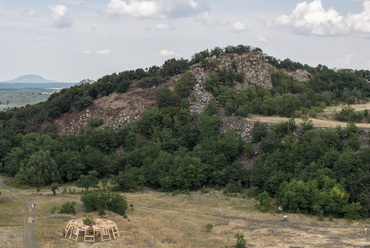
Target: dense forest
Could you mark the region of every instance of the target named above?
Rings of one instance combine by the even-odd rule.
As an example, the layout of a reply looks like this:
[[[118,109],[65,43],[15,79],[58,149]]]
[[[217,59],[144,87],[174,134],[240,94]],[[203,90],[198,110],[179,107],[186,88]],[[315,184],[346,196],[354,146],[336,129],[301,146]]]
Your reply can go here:
[[[334,70],[320,65],[315,68],[288,60],[281,61],[266,55],[269,62],[280,70],[272,76],[273,89],[269,90],[253,87],[237,92],[233,92],[233,85],[244,80],[244,75],[235,68],[224,68],[209,62],[208,57],[233,53],[262,52],[258,49],[240,45],[236,47],[217,48],[195,54],[191,60],[179,59],[168,59],[161,67],[155,66],[145,69],[127,71],[102,77],[93,84],[80,84],[53,94],[46,102],[0,113],[0,172],[14,178],[14,185],[40,188],[56,183],[75,182],[85,188],[82,182],[109,178],[117,191],[133,191],[146,187],[168,192],[196,190],[204,186],[224,188],[226,192],[236,193],[247,190],[265,205],[270,196],[287,211],[353,219],[370,217],[370,150],[368,146],[360,150],[359,136],[365,131],[358,129],[353,122],[348,122],[347,129],[315,129],[307,116],[313,116],[327,106],[343,103],[350,104],[369,101],[370,93],[370,71]],[[75,109],[85,109],[96,99],[115,92],[124,93],[133,84],[143,87],[159,86],[168,78],[177,75],[182,75],[172,90],[161,86],[156,92],[157,106],[148,111],[139,122],[127,125],[117,131],[112,128],[95,129],[104,122],[100,119],[91,119],[83,132],[77,135],[58,136],[50,123],[45,125],[44,134],[40,134],[41,124]],[[220,132],[221,115],[245,117],[252,113],[292,117],[289,121],[276,124],[271,132],[267,130],[267,124],[256,122],[252,131],[253,141],[243,141],[240,135],[231,130]],[[206,89],[214,95],[204,112],[198,115],[189,114],[189,99],[194,82],[192,74],[186,71],[196,63],[212,71],[205,83]],[[369,122],[368,111],[358,113],[349,107],[342,110],[337,117],[344,121]],[[298,82],[282,70],[302,69],[311,72],[310,82]],[[255,160],[253,167],[248,169],[237,159],[242,155]],[[298,127],[293,118],[305,117],[305,122]],[[254,155],[253,146],[258,146],[259,154]],[[299,137],[292,134],[299,132]]]

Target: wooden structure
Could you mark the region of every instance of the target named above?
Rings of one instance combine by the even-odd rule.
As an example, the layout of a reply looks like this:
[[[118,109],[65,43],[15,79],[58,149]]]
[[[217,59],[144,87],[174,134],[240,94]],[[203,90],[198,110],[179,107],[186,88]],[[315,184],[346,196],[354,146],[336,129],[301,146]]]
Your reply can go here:
[[[63,234],[64,236],[74,240],[78,242],[102,242],[111,240],[119,237],[119,232],[117,226],[113,221],[105,219],[100,219],[98,218],[94,219],[95,224],[91,226],[85,225],[83,222],[83,218],[71,220],[67,223]]]

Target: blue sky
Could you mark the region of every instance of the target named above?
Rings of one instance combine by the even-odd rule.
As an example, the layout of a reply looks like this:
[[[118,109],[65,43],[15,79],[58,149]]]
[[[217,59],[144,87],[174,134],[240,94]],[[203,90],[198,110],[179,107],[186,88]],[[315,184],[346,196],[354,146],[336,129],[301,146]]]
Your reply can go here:
[[[36,74],[52,80],[76,82],[86,78],[97,79],[105,75],[130,69],[145,68],[154,65],[162,65],[164,61],[173,57],[190,59],[194,53],[217,46],[222,47],[241,44],[259,47],[266,53],[280,59],[287,58],[314,66],[322,64],[335,68],[370,69],[370,0],[287,0],[281,1],[269,0],[90,0],[14,0],[0,2],[0,81],[10,80],[25,74]]]

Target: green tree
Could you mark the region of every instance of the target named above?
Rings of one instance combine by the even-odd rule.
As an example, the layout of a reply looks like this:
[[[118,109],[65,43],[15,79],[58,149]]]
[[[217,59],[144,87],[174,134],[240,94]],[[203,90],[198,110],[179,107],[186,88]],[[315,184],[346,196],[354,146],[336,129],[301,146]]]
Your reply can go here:
[[[108,202],[107,201],[107,206],[109,210],[118,214],[124,217],[128,206],[126,198],[118,193],[112,193],[107,196]]]
[[[98,176],[98,172],[94,171],[89,171],[88,175],[81,175],[79,180],[76,181],[75,184],[77,187],[84,188],[85,188],[87,192],[89,188],[93,187],[97,187],[97,186],[99,182]]]
[[[52,183],[50,187],[51,187],[51,192],[52,190],[53,195],[56,195],[56,190],[59,190],[59,186],[58,183]]]
[[[75,202],[64,202],[59,212],[59,214],[76,214],[75,206]]]
[[[18,184],[23,185],[27,185],[33,187],[39,188],[55,182],[59,182],[61,179],[58,171],[56,162],[51,158],[49,151],[41,151],[43,150],[37,152],[31,156],[29,161],[26,166],[23,166],[17,174],[15,178]]]
[[[266,212],[268,211],[270,206],[271,198],[267,192],[265,190],[264,192],[258,195],[257,198],[260,203],[260,209],[262,212]]]
[[[257,120],[254,124],[251,134],[252,134],[252,139],[253,137],[254,142],[260,142],[267,134],[267,125],[266,123],[262,123],[258,121]]]

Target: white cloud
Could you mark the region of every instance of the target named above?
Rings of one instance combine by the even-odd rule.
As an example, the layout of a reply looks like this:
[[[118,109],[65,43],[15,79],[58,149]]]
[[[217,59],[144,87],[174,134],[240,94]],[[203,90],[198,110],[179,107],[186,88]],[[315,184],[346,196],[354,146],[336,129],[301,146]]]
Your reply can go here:
[[[126,1],[120,0],[111,0],[107,6],[107,13],[114,14],[125,15],[137,18],[176,18],[193,15],[207,9],[207,5],[205,0],[140,0],[131,0],[127,3]]]
[[[85,50],[84,49],[83,54],[90,54],[93,53],[89,50]]]
[[[221,21],[213,17],[209,12],[205,11],[205,12],[200,13],[196,16],[196,20],[200,22],[204,25],[209,26],[213,26],[217,25],[221,23]]]
[[[159,56],[165,57],[169,57],[177,55],[176,54],[175,52],[170,50],[164,49],[165,50],[161,50],[159,54]]]
[[[370,1],[364,1],[363,5],[364,7],[364,11],[359,14],[349,14],[346,20],[346,22],[348,26],[351,31],[361,33],[365,33],[369,34],[370,32]]]
[[[92,24],[91,26],[91,30],[94,31],[96,30],[97,26],[96,24]]]
[[[161,23],[154,26],[156,27],[153,27],[157,30],[170,30],[174,28],[169,25],[164,23]]]
[[[271,41],[269,39],[263,36],[258,36],[258,40],[263,43],[268,43]]]
[[[62,5],[56,5],[52,6],[49,6],[49,8],[52,12],[53,24],[54,27],[59,28],[69,28],[72,26],[72,22],[68,17],[68,9],[66,6]]]
[[[246,28],[245,24],[244,24],[239,21],[238,21],[234,23],[232,27],[232,31],[233,30],[237,32],[241,32],[246,30]]]
[[[102,50],[97,50],[97,54],[100,55],[106,55],[110,53],[110,50],[109,49],[106,49]]]
[[[304,34],[310,34],[322,36],[325,35],[340,35],[352,33],[359,33],[363,34],[365,33],[370,34],[370,0],[365,0],[363,4],[364,8],[364,11],[358,14],[353,14],[349,13],[346,17],[340,15],[337,11],[332,8],[325,10],[322,4],[322,0],[315,0],[309,3],[305,2],[297,4],[295,8],[290,15],[282,15],[275,20],[276,25],[289,26],[294,28],[296,32]]]
[[[45,41],[47,38],[44,36],[40,36],[34,39],[36,41]]]
[[[36,12],[32,10],[28,10],[25,12],[20,14],[23,16],[29,17],[33,17],[37,16]]]

